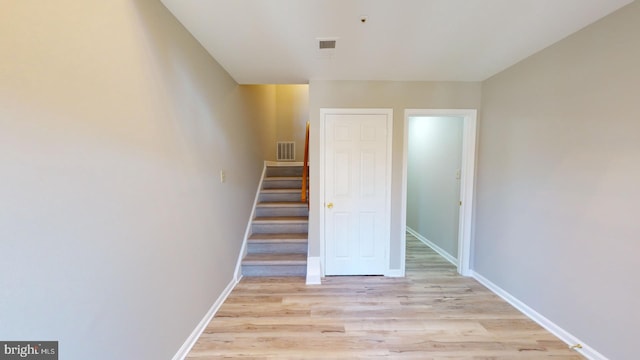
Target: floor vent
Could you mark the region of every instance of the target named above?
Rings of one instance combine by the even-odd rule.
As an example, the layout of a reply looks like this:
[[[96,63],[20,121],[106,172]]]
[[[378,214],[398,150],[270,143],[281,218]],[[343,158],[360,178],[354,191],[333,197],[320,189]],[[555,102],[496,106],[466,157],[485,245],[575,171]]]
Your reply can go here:
[[[277,161],[291,161],[295,160],[295,142],[291,141],[284,141],[282,142],[277,142]]]

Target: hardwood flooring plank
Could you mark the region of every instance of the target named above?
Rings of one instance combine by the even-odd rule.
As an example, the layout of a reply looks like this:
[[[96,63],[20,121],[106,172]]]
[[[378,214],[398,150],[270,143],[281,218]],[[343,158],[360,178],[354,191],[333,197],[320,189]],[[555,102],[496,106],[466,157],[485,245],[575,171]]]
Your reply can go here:
[[[412,236],[407,235],[407,266],[405,279],[370,276],[326,277],[322,285],[306,286],[304,278],[244,278],[234,289],[188,355],[188,359],[415,359],[451,360],[456,359],[584,359],[579,354],[474,280],[457,275],[455,267]]]

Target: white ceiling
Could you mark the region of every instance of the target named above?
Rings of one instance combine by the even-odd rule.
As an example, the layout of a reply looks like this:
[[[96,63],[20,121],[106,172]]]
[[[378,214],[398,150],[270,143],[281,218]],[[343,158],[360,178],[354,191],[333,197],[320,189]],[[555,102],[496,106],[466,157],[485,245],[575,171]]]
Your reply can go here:
[[[239,84],[307,83],[311,80],[477,81],[481,81],[493,75],[627,4],[633,0],[160,0]],[[317,38],[337,38],[337,45],[332,55],[319,52]],[[360,22],[363,15],[369,17],[365,23]]]

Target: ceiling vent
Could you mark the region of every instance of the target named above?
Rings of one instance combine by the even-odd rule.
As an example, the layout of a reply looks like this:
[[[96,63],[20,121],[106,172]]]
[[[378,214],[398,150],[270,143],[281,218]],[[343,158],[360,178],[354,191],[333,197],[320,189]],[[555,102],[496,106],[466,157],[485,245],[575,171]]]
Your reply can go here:
[[[321,38],[316,38],[318,44],[317,53],[317,57],[320,59],[329,59],[333,58],[333,56],[336,50],[336,45],[338,38],[334,37],[323,37]]]
[[[336,40],[319,40],[319,48],[320,50],[327,49],[335,49],[336,47]]]

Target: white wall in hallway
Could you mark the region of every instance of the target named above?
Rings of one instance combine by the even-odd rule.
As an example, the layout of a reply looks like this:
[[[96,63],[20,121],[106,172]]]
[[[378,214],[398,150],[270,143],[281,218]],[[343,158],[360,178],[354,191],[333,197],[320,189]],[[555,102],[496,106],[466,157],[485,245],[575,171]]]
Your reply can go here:
[[[460,187],[459,171],[461,171],[463,118],[455,117],[409,117],[408,140],[407,175],[407,226],[438,246],[454,258],[458,257],[458,238]]]

